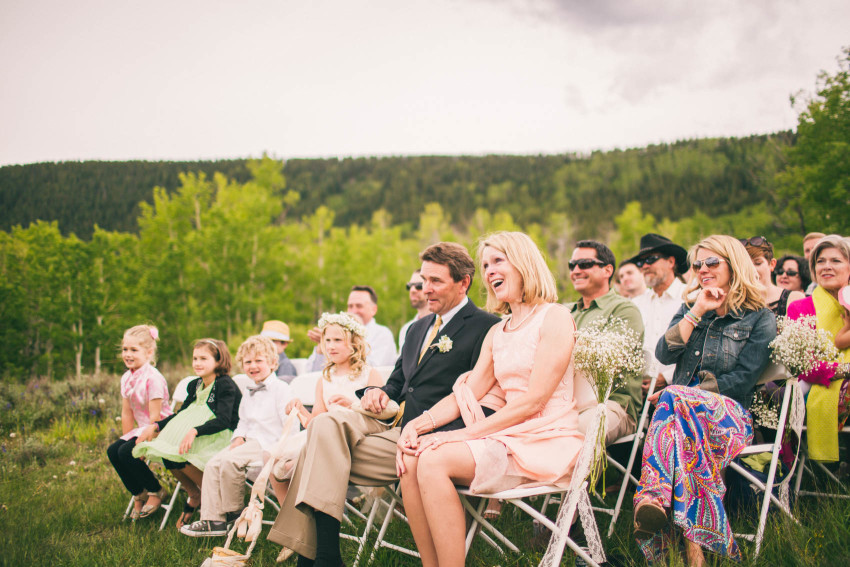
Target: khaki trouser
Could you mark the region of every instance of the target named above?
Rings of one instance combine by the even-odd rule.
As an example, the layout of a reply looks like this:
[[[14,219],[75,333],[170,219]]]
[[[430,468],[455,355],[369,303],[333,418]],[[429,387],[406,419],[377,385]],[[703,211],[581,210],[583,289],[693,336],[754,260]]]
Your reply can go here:
[[[634,433],[636,429],[636,423],[622,407],[609,399],[606,403],[607,426],[606,435],[606,445],[610,445],[614,441],[626,435]],[[593,408],[584,410],[580,415],[578,427],[582,434],[585,434],[589,426],[594,413]]]
[[[204,470],[201,491],[201,504],[200,515],[202,520],[219,521],[224,521],[226,512],[240,512],[244,506],[244,497],[246,476],[249,464],[257,462],[262,465],[263,452],[260,443],[255,439],[247,439],[245,443],[232,449],[228,448],[221,451],[209,460]]]
[[[299,456],[288,492],[268,539],[293,550],[304,557],[312,559],[316,556],[316,530],[313,510],[320,511],[341,521],[349,483],[364,486],[384,486],[397,481],[395,462],[396,445],[400,432],[399,428],[387,429],[387,425],[352,411],[331,411],[315,417],[308,426],[306,444]]]

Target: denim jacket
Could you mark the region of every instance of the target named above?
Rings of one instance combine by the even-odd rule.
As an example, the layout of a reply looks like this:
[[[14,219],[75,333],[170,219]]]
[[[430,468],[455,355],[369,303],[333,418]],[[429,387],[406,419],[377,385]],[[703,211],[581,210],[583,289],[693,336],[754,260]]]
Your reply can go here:
[[[673,380],[673,385],[688,385],[697,369],[709,372],[716,378],[716,384],[708,380],[700,383],[703,389],[714,391],[735,400],[747,408],[752,400],[752,392],[769,359],[769,344],[776,335],[776,322],[774,314],[767,308],[752,311],[730,312],[721,318],[713,311],[707,312],[685,343],[677,326],[689,308],[684,304],[672,319],[667,331],[656,346],[656,357],[664,364],[676,364]]]

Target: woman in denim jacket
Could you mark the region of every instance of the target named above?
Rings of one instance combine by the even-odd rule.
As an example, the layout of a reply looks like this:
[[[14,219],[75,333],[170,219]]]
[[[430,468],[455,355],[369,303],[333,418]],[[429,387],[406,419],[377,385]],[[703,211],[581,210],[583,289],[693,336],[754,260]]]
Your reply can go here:
[[[768,345],[776,334],[775,316],[765,306],[764,291],[744,246],[731,236],[710,236],[692,248],[689,254],[695,274],[685,293],[685,303],[656,347],[656,357],[664,364],[677,364],[672,385],[653,396],[657,409],[650,425],[644,447],[641,480],[635,496],[635,532],[642,550],[649,561],[661,560],[671,539],[673,526],[680,528],[687,541],[688,564],[704,565],[703,548],[740,561],[740,554],[723,507],[724,486],[720,472],[752,441],[752,418],[747,410],[757,381],[768,362]],[[668,523],[667,509],[672,507],[672,523]]]

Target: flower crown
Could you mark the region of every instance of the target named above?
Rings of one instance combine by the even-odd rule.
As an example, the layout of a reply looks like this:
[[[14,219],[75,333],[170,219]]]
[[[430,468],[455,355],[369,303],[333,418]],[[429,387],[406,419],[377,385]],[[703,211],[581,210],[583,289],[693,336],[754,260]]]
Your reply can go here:
[[[319,330],[323,331],[326,326],[332,324],[338,325],[359,336],[365,339],[366,335],[366,329],[364,325],[358,321],[351,315],[345,312],[341,312],[336,314],[328,313],[323,313],[318,322]]]

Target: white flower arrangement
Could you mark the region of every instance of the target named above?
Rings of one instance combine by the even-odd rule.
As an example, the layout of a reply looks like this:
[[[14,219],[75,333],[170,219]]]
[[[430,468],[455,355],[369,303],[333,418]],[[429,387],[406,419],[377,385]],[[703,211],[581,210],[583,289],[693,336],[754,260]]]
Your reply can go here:
[[[452,340],[446,335],[441,335],[437,343],[433,344],[430,348],[435,348],[441,353],[446,353],[452,350],[453,344]]]
[[[645,363],[640,336],[621,319],[616,317],[608,319],[597,319],[576,332],[576,341],[574,352],[575,365],[582,371],[594,390],[598,403],[604,403],[612,392],[627,383],[629,377],[638,375],[643,371]]]
[[[581,370],[593,388],[598,404],[605,403],[613,391],[627,383],[629,377],[641,374],[645,365],[645,361],[642,350],[642,342],[639,334],[629,327],[623,319],[614,317],[609,319],[597,319],[576,332],[576,341],[573,354],[576,367]],[[598,428],[592,466],[588,474],[590,490],[594,493],[600,474],[605,485],[604,475],[608,464],[605,455],[605,426]]]
[[[762,395],[757,394],[754,399],[750,408],[750,411],[754,418],[755,424],[765,428],[777,430],[779,418],[777,405],[770,399],[765,399]]]
[[[366,338],[366,330],[365,326],[348,313],[344,312],[340,312],[336,314],[328,313],[323,313],[319,319],[318,324],[319,329],[322,330],[328,325],[333,324],[338,325],[346,329],[352,333],[360,336]]]
[[[799,376],[808,374],[815,370],[823,362],[834,361],[838,359],[840,354],[833,342],[833,335],[828,331],[816,328],[816,316],[805,316],[795,320],[785,317],[777,318],[778,334],[769,345],[772,350],[771,357],[774,362],[784,365],[792,375]]]

